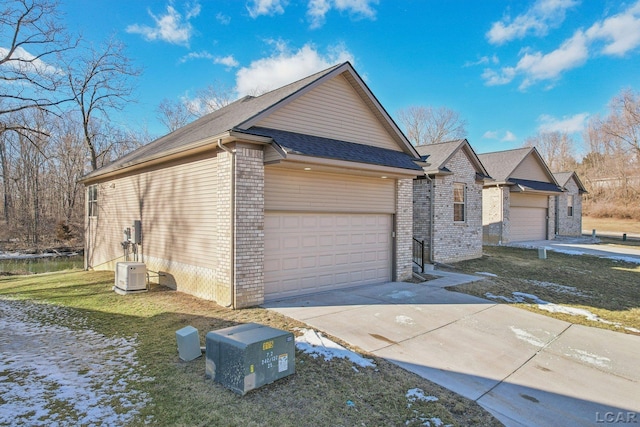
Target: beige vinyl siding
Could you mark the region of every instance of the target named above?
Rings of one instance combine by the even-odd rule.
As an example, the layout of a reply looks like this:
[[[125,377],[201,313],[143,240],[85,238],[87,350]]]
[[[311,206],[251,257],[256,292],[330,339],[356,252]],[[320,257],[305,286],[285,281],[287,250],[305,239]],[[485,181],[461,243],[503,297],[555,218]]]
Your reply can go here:
[[[519,194],[521,193],[511,193],[510,197],[511,199],[511,206],[522,207],[530,207],[549,208],[549,197],[545,195]]]
[[[401,150],[376,117],[363,101],[344,77],[339,75],[305,94],[257,123],[257,126],[313,135],[363,144],[399,151]]]
[[[343,212],[360,213],[395,213],[395,180],[369,177],[341,175],[272,167],[266,166],[265,171],[265,211]]]
[[[517,178],[545,182],[552,182],[549,176],[545,172],[542,166],[533,155],[528,155],[518,167],[514,171],[510,176],[513,178]]]
[[[172,262],[209,268],[215,267],[216,238],[214,231],[216,227],[216,188],[217,180],[215,157],[204,158],[200,157],[188,162],[117,179],[99,185],[99,215],[94,225],[97,238],[89,260],[90,266],[96,268],[103,264],[122,260],[123,251],[120,244],[123,239],[123,228],[131,226],[132,222],[138,219],[142,221],[142,237],[141,258],[147,256]]]

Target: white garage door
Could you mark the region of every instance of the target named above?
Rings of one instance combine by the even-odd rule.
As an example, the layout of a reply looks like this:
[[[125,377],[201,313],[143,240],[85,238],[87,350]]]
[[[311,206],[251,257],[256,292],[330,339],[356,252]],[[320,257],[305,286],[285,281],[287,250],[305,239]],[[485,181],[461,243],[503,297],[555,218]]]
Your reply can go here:
[[[543,240],[547,239],[547,209],[536,207],[513,207],[512,205],[510,219],[510,241],[514,242],[518,241],[537,240]]]
[[[357,214],[301,213],[265,212],[265,299],[270,300],[278,298],[352,286],[379,283],[391,280],[392,214]]]

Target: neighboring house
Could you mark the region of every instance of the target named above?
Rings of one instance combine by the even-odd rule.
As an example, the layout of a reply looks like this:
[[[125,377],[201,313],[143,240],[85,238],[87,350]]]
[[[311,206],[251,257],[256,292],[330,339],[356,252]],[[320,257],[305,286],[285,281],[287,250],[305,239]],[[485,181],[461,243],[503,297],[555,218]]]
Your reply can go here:
[[[555,196],[560,195],[562,190],[536,148],[527,147],[518,149],[482,154],[478,157],[494,181],[484,185],[483,194],[483,239],[485,244],[504,244],[520,241],[553,239],[555,228]]]
[[[447,142],[416,146],[418,153],[424,158],[428,165],[423,167],[425,174],[413,181],[413,212],[414,217],[413,232],[415,238],[425,243],[424,262],[446,263],[482,257],[482,188],[489,175],[466,139]]]
[[[563,190],[563,193],[556,196],[555,201],[555,234],[558,236],[582,236],[582,195],[588,192],[575,172],[563,172],[561,173],[554,173],[554,177]]]
[[[412,179],[423,173],[419,155],[350,64],[344,63],[257,97],[247,96],[137,150],[82,178],[87,189],[86,268],[113,271],[116,262],[124,260],[123,229],[140,220],[142,245],[135,246],[137,259],[158,275],[161,284],[235,309],[256,305],[268,300],[349,286],[410,279],[412,272]]]

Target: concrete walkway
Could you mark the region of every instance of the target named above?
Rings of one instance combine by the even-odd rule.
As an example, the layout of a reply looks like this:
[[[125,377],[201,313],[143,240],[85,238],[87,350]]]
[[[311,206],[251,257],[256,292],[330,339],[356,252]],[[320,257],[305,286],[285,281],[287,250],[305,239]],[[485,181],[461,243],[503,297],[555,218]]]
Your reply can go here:
[[[598,425],[626,422],[640,424],[640,365],[637,358],[640,353],[640,337],[572,324],[506,305],[459,293],[447,291],[444,287],[483,279],[478,277],[437,271],[428,272],[442,277],[422,284],[391,283],[342,290],[268,303],[265,307],[301,321],[315,328],[392,362],[479,403],[507,426]]]
[[[640,263],[640,246],[626,246],[620,245],[602,244],[590,238],[563,238],[561,239],[516,242],[508,244],[508,246],[528,248],[546,248],[549,250],[572,254],[587,254],[600,257],[608,258],[623,259],[632,262]]]

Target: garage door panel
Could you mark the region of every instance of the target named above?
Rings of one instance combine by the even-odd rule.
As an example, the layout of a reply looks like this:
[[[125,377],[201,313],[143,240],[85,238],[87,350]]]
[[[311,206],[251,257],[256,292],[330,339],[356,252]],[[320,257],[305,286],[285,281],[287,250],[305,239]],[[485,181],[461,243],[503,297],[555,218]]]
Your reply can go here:
[[[543,240],[547,238],[547,209],[536,207],[512,207],[510,217],[510,241],[514,242],[518,241],[537,240]]]
[[[380,283],[391,279],[391,214],[329,214],[266,212],[265,217],[265,298],[271,299],[355,285]],[[297,217],[296,221],[287,217]]]

